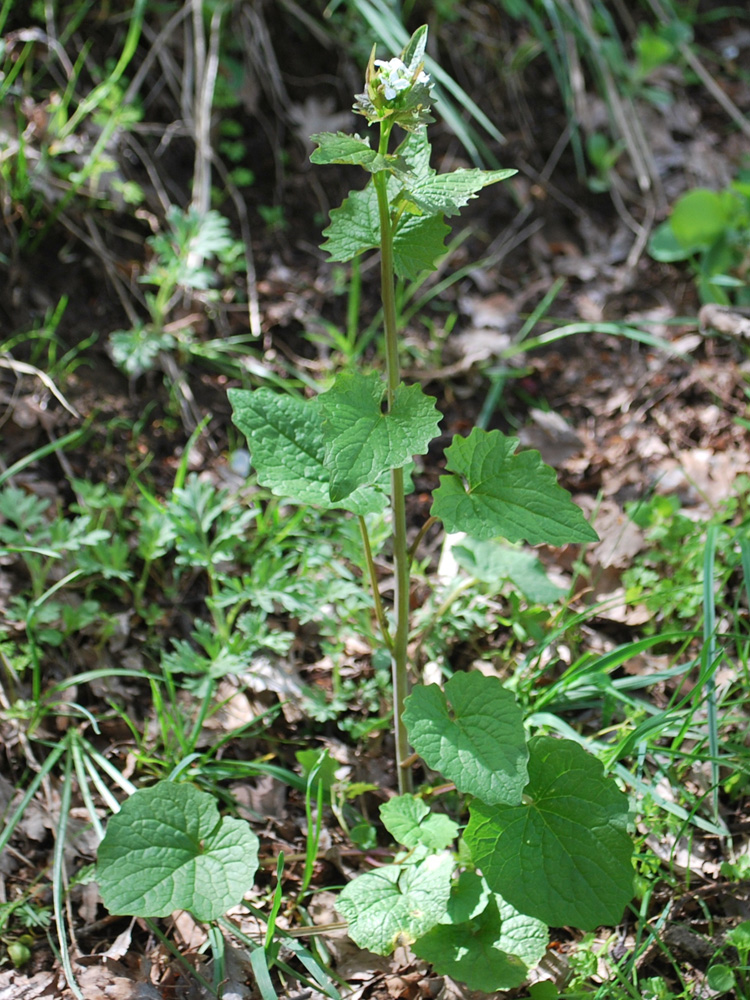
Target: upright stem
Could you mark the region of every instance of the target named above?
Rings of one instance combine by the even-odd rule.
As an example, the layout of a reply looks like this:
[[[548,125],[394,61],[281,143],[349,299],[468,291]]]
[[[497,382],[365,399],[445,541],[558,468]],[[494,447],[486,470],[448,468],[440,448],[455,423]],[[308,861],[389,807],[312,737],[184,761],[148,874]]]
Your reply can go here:
[[[407,732],[403,720],[404,701],[408,693],[408,670],[407,651],[409,627],[410,562],[407,543],[403,468],[391,471],[391,498],[395,587],[395,633],[393,637],[392,661],[395,745],[399,792],[403,794],[412,790],[411,773],[404,764],[410,754]],[[387,189],[388,173],[383,170],[372,175],[377,195],[381,238],[381,291],[384,319],[387,392],[387,408],[391,410],[400,380],[400,372],[396,318],[393,259],[393,233]],[[379,153],[387,154],[391,124],[382,121],[379,148]]]

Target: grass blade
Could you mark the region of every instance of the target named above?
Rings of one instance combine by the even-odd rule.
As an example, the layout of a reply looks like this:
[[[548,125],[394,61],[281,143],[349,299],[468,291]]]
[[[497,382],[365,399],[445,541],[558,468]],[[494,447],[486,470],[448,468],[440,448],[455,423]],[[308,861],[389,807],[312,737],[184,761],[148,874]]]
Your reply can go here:
[[[709,750],[711,761],[713,819],[719,824],[719,741],[715,678],[714,674],[721,654],[717,657],[715,639],[716,635],[714,578],[714,568],[718,528],[717,524],[710,524],[707,530],[704,554],[704,568],[703,591],[704,624],[701,674],[705,674],[704,688],[706,697]]]

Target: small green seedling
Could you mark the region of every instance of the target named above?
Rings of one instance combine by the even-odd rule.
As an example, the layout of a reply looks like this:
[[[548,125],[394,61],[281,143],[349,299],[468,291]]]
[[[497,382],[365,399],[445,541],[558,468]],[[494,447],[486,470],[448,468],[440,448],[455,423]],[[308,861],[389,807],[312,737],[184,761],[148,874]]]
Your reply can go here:
[[[750,229],[750,173],[742,170],[737,180],[723,190],[715,191],[705,188],[696,188],[681,196],[676,202],[668,219],[656,228],[649,243],[649,252],[654,259],[665,262],[689,260],[697,279],[698,290],[702,301],[745,306],[750,303],[750,289],[746,281],[748,233]]]

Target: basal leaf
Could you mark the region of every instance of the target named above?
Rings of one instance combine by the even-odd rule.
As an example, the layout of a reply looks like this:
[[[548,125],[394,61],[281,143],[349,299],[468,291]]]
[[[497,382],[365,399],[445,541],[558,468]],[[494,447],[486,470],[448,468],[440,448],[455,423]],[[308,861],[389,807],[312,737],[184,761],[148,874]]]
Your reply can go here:
[[[505,169],[488,171],[479,169],[458,169],[449,173],[439,174],[432,170],[425,176],[407,185],[408,195],[428,215],[439,214],[449,216],[456,215],[483,187],[504,180],[518,172],[512,169]]]
[[[332,500],[330,490],[330,474],[325,462],[325,445],[322,413],[318,398],[303,400],[264,388],[253,390],[230,389],[228,393],[233,409],[233,421],[246,436],[259,483],[270,489],[275,494],[302,504],[313,504],[326,509],[340,507],[359,515],[382,510],[386,505],[387,475],[379,487],[358,488],[345,498]]]
[[[370,172],[386,170],[396,173],[405,173],[406,164],[402,157],[387,154],[383,155],[370,147],[368,139],[342,132],[324,132],[314,134],[309,137],[319,146],[310,156],[311,162],[318,164],[339,164],[358,165]]]
[[[455,437],[446,452],[446,469],[453,475],[441,476],[440,485],[433,495],[432,514],[441,519],[449,532],[463,531],[479,540],[502,536],[512,542],[525,540],[531,544],[563,545],[568,543],[596,541],[598,537],[568,493],[557,484],[554,470],[543,463],[538,451],[515,452],[519,442],[516,438],[507,437],[497,430],[489,432],[474,427],[468,438]]]
[[[586,930],[619,922],[633,893],[632,843],[627,831],[628,801],[611,778],[605,778],[601,763],[574,742],[541,735],[530,740],[529,781],[522,805],[491,805],[475,800],[470,807],[471,818],[464,837],[475,865],[481,869],[490,887],[521,912],[553,926],[573,925]]]
[[[361,876],[348,883],[339,896],[337,907],[349,923],[348,934],[358,946],[382,955],[389,954],[399,945],[412,943],[430,930],[445,914],[448,902],[453,861],[449,854],[431,855],[418,864],[384,866]]]
[[[543,922],[519,914],[497,894],[487,893],[480,908],[465,920],[439,924],[413,945],[414,953],[431,963],[439,973],[464,982],[472,989],[489,993],[513,988],[524,982],[529,968],[538,962],[546,951],[548,932]],[[456,895],[464,895],[471,879],[482,885],[483,880],[472,872],[465,872],[454,884],[448,910],[460,911],[466,907],[453,905]]]
[[[520,803],[527,776],[526,763],[528,755],[521,711],[512,693],[505,689],[499,680],[476,671],[456,674],[448,680],[443,691],[436,685],[416,686],[406,701],[404,719],[412,745],[430,767],[439,771],[455,784],[459,791],[473,794],[490,803]]]
[[[111,913],[163,918],[176,910],[188,910],[198,921],[214,920],[239,902],[252,885],[258,866],[258,839],[244,820],[220,817],[214,797],[190,785],[163,781],[152,787],[135,792],[109,821],[106,835],[98,849],[97,878],[104,903]]]
[[[413,795],[405,794],[391,799],[380,807],[381,820],[398,843],[408,848],[413,848],[420,844],[432,850],[444,850],[453,842],[458,832],[458,825],[446,815],[432,812],[423,800]]]
[[[398,385],[391,411],[384,414],[382,406],[386,393],[385,383],[378,373],[343,372],[337,376],[331,388],[318,398],[324,421],[325,463],[330,475],[330,494],[332,501],[339,501],[348,496],[358,487],[377,483],[394,468],[400,468],[409,463],[413,455],[426,453],[430,442],[437,434],[440,417],[433,398],[426,395],[419,385]]]

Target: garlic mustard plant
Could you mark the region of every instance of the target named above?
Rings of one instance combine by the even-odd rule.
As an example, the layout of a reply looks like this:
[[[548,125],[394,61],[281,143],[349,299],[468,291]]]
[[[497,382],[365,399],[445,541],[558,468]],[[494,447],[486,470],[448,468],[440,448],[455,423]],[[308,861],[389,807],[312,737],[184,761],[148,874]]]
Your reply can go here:
[[[460,169],[440,174],[431,167],[427,125],[431,122],[432,84],[424,66],[427,27],[421,27],[395,59],[369,61],[364,92],[356,96],[354,108],[377,133],[377,141],[344,132],[315,134],[313,163],[359,165],[369,176],[365,188],[353,191],[332,214],[323,245],[333,261],[348,261],[369,250],[380,250],[385,372],[340,371],[328,389],[307,401],[267,389],[229,391],[235,422],[247,437],[257,482],[288,501],[347,511],[358,518],[372,587],[373,611],[393,665],[393,715],[399,794],[380,813],[386,828],[405,849],[392,863],[353,880],[338,901],[353,941],[383,955],[404,942],[442,971],[486,991],[517,986],[545,951],[547,924],[591,927],[619,920],[632,892],[631,840],[627,831],[628,801],[596,759],[576,743],[543,735],[527,740],[520,707],[499,680],[477,672],[453,676],[444,687],[418,685],[409,694],[410,572],[416,546],[434,522],[475,539],[558,545],[596,541],[596,534],[536,451],[517,452],[518,439],[476,428],[466,437],[456,436],[446,451],[446,472],[434,494],[429,518],[408,546],[405,499],[413,456],[425,454],[441,420],[434,398],[401,380],[395,292],[395,277],[411,279],[436,268],[449,228],[446,219],[456,215],[483,188],[512,176],[513,170]],[[459,866],[453,849],[458,825],[412,794],[412,749],[471,799]],[[368,516],[389,508],[395,593],[391,609],[381,601],[368,531]],[[398,129],[407,134],[393,144]]]

